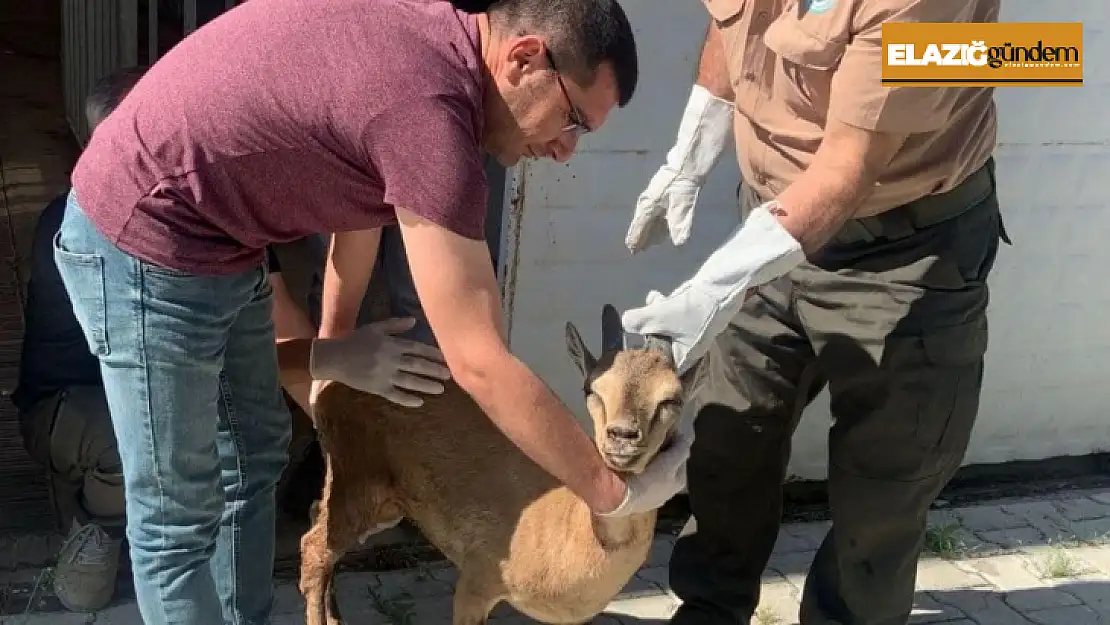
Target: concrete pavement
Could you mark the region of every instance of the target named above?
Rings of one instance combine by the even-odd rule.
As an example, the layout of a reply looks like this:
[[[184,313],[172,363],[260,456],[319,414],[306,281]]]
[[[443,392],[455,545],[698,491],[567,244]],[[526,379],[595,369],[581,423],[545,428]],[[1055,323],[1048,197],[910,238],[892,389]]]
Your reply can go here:
[[[951,625],[1084,625],[1110,622],[1110,490],[1067,492],[1051,498],[1012,500],[955,509],[939,509],[931,512],[927,555],[919,565],[918,592],[912,623],[947,623]],[[444,565],[428,565],[417,568],[380,573],[343,573],[338,576],[339,597],[347,625],[439,625],[449,623],[454,568]],[[765,576],[763,599],[754,625],[788,625],[797,622],[798,600],[807,568],[828,524],[824,523],[785,524]],[[596,623],[610,625],[642,625],[666,622],[679,603],[669,591],[666,566],[675,537],[659,535],[648,563]],[[2,625],[142,625],[132,600],[124,598],[115,606],[94,615],[39,611],[0,616]],[[282,581],[278,584],[273,625],[303,624],[302,603],[294,582]],[[492,625],[510,625],[533,622],[505,606],[497,608]],[[22,570],[7,573],[8,580],[47,579],[48,571]],[[49,604],[44,601],[33,601],[37,607]]]

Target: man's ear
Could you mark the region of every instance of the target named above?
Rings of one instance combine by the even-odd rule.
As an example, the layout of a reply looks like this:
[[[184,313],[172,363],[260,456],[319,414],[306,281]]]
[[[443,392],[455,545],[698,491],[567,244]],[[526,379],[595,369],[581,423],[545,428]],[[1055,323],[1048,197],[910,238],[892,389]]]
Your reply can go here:
[[[508,64],[511,70],[524,74],[547,68],[544,52],[546,44],[543,39],[535,35],[520,35],[507,40],[505,44]]]

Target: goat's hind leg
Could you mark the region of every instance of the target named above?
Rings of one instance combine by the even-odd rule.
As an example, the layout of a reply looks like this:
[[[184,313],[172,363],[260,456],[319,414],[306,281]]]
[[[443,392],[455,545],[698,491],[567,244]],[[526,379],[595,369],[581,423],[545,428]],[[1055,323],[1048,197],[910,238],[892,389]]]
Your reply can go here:
[[[349,479],[335,479],[332,462],[328,461],[324,487],[311,529],[301,539],[301,559],[300,590],[305,599],[306,625],[341,625],[342,621],[335,596],[334,583],[335,566],[342,555],[357,543],[361,535],[372,532],[376,528],[400,523],[401,515],[399,507],[392,503],[388,487],[374,487]]]

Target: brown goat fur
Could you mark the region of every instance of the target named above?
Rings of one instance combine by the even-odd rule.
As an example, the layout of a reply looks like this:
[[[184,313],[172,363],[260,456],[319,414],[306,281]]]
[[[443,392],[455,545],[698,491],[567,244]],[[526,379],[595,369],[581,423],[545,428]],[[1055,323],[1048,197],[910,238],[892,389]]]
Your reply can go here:
[[[449,381],[443,394],[426,397],[423,407],[411,410],[333,382],[320,392],[313,415],[326,462],[325,484],[313,527],[302,537],[301,591],[306,599],[307,625],[337,625],[340,621],[333,590],[334,567],[341,555],[361,538],[408,518],[460,571],[453,602],[453,625],[479,625],[501,600],[542,623],[588,623],[607,606],[645,562],[654,537],[656,510],[624,517],[594,516],[584,502],[521,452],[458,386]],[[567,324],[568,350],[585,379],[586,401],[603,459],[616,471],[638,473],[658,451],[678,425],[683,391],[667,345],[623,350],[623,332],[616,310],[607,305],[603,312],[603,353],[595,360],[572,324]]]

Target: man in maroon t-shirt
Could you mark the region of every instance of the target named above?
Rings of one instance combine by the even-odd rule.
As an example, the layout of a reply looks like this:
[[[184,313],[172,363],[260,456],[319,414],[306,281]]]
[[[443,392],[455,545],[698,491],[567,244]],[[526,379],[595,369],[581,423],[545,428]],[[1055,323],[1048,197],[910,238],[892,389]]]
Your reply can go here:
[[[595,130],[634,93],[638,70],[632,30],[616,0],[503,0],[479,15],[457,11],[448,1],[408,0],[249,0],[202,26],[157,61],[95,133],[75,169],[68,211],[55,242],[55,257],[81,326],[101,365],[123,467],[133,575],[142,617],[149,624],[266,623],[270,607],[274,536],[273,487],[286,462],[290,418],[279,391],[278,367],[388,396],[403,360],[435,378],[440,357],[458,382],[522,450],[582,497],[599,514],[619,515],[659,506],[675,492],[670,477],[682,466],[682,451],[660,455],[643,477],[624,479],[609,470],[566,406],[503,344],[498,289],[483,233],[487,196],[482,151],[509,167],[523,157],[570,158],[580,132]],[[372,230],[399,223],[416,291],[441,351],[388,336],[406,326],[394,320],[364,327],[342,337],[284,342],[275,355],[270,295],[263,262],[265,245],[317,233]]]

